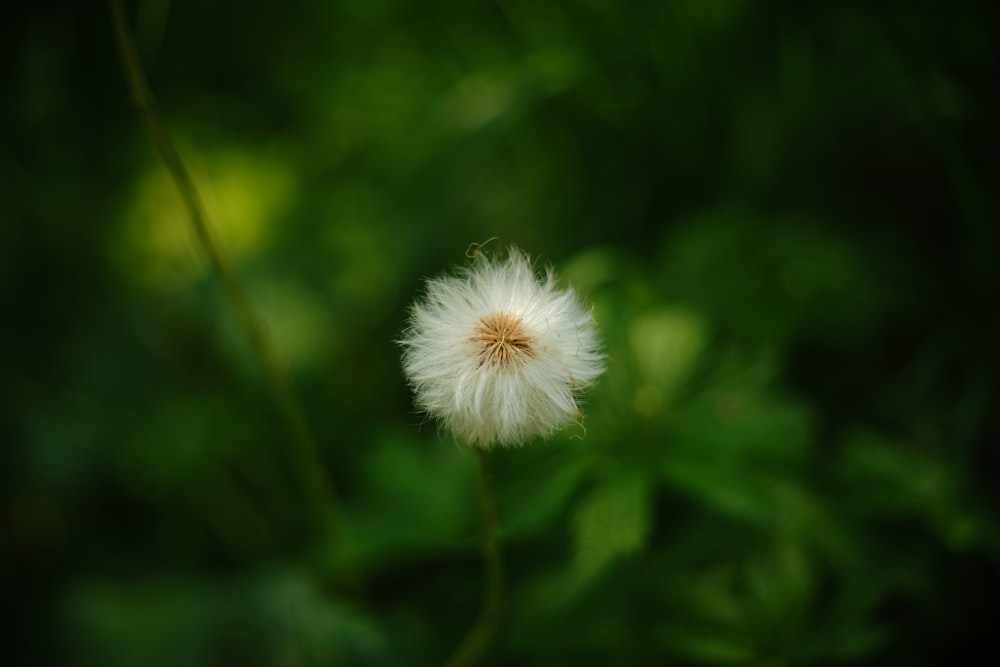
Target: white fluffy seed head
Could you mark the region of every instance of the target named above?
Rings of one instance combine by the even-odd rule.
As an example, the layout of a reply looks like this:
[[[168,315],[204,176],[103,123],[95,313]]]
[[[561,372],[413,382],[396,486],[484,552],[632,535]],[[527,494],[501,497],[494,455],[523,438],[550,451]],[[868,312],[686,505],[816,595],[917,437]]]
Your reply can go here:
[[[456,274],[427,280],[425,296],[412,306],[408,325],[399,343],[403,346],[403,368],[419,408],[436,419],[459,440],[471,446],[516,445],[536,436],[546,436],[580,417],[578,397],[605,369],[595,322],[572,290],[557,288],[552,270],[539,277],[533,269],[529,256],[513,247],[504,259],[494,259],[482,254]]]

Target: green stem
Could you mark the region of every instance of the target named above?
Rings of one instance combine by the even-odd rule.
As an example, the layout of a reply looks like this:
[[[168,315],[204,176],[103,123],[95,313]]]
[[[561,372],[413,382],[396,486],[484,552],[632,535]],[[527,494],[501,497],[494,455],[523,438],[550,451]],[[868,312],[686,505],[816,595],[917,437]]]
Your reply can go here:
[[[278,410],[290,434],[291,450],[297,474],[318,519],[337,538],[342,532],[341,506],[333,484],[328,475],[308,426],[304,411],[294,391],[287,367],[269,333],[255,313],[219,245],[214,239],[204,208],[193,180],[167,132],[157,109],[138,56],[121,0],[110,0],[118,46],[133,99],[146,124],[158,153],[177,188],[185,206],[196,242],[206,257],[253,350],[263,367],[274,395]]]
[[[446,664],[446,667],[466,667],[475,665],[489,646],[497,632],[503,611],[503,569],[499,542],[500,524],[490,476],[486,467],[485,454],[481,449],[476,448],[479,496],[485,529],[483,547],[486,575],[484,596],[479,616],[476,622]]]

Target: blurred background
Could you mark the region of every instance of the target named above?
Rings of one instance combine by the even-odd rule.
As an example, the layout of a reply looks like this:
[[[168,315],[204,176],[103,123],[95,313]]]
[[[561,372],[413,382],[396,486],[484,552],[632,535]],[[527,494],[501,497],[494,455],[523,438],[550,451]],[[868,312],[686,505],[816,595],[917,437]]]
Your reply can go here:
[[[0,555],[6,612],[1,662],[11,665],[431,665],[445,661],[478,609],[483,582],[475,458],[414,412],[394,342],[424,278],[462,265],[469,243],[517,244],[593,302],[610,369],[587,399],[585,429],[570,427],[549,442],[490,453],[508,572],[508,611],[485,665],[958,664],[957,646],[997,654],[1000,319],[998,10],[992,2],[458,1],[352,0],[269,4],[143,0],[126,4],[143,61],[168,128],[199,186],[222,248],[288,364],[305,414],[341,500],[344,529],[336,532],[312,513],[266,376],[193,239],[185,210],[130,97],[105,4],[42,1],[8,8],[2,32],[0,288],[4,316],[0,333]]]

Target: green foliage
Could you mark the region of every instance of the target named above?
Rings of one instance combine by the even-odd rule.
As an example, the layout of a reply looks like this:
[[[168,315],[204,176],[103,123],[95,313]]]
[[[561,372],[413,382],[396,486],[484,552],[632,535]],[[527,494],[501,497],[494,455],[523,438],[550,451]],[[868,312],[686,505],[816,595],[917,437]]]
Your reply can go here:
[[[285,359],[341,505],[342,533],[314,518],[268,380],[188,230],[182,204],[131,105],[104,7],[25,5],[3,28],[3,120],[11,139],[0,160],[7,207],[0,230],[0,297],[4,306],[0,489],[0,563],[9,586],[4,664],[181,665],[401,665],[441,663],[451,654],[477,612],[484,583],[474,457],[416,414],[399,371],[396,340],[423,277],[462,263],[469,243],[516,244],[548,263],[593,306],[610,362],[580,421],[549,442],[489,453],[505,566],[505,616],[483,664],[746,665],[953,663],[956,645],[996,655],[993,611],[1000,586],[1000,509],[996,488],[1000,369],[1000,213],[996,200],[1000,99],[995,90],[998,13],[992,4],[657,2],[406,2],[387,0],[265,6],[144,0],[129,7],[152,88],[175,141],[201,189],[219,243]]]

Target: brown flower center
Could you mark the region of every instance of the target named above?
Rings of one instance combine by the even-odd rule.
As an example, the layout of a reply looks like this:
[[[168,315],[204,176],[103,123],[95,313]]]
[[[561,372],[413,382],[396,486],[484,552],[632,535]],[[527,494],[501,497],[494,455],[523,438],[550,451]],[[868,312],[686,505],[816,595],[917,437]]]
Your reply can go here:
[[[472,340],[482,346],[479,353],[480,365],[489,364],[493,366],[508,367],[513,364],[535,356],[531,338],[525,333],[521,320],[505,313],[494,313],[481,318]]]

